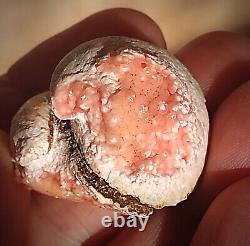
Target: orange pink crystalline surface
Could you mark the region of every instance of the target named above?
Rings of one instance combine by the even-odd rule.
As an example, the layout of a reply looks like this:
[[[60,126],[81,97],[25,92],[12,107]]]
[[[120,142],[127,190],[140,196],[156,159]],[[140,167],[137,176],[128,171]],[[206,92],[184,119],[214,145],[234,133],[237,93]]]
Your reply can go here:
[[[80,118],[88,125],[88,130],[92,136],[90,143],[86,143],[87,148],[91,149],[92,160],[96,170],[102,169],[108,163],[112,163],[114,168],[128,175],[143,171],[149,175],[170,176],[179,170],[187,161],[190,157],[191,147],[189,118],[190,106],[190,101],[179,84],[174,74],[165,66],[157,63],[148,56],[137,53],[131,54],[123,52],[120,54],[106,57],[101,60],[95,66],[97,77],[90,73],[58,85],[54,96],[53,103],[57,116],[62,119]]]

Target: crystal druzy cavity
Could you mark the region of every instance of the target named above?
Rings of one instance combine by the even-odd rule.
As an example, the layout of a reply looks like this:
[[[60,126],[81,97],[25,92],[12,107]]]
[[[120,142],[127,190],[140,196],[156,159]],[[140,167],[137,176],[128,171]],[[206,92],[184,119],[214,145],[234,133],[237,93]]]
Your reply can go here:
[[[116,205],[120,202],[107,195],[108,191],[103,188],[99,190],[94,186],[89,184],[81,171],[84,165],[107,185],[116,191],[128,201],[134,197],[136,203],[155,208],[160,208],[170,205],[174,205],[186,198],[193,189],[203,168],[207,146],[208,132],[208,116],[203,95],[197,83],[186,68],[175,58],[166,51],[155,47],[145,42],[123,37],[108,37],[90,41],[76,48],[63,59],[57,67],[53,75],[51,85],[51,111],[59,122],[67,122],[71,136],[85,162],[80,162],[70,166],[71,174],[75,174],[76,182],[85,187],[99,203],[108,205],[131,214],[134,211],[124,210],[127,205]]]

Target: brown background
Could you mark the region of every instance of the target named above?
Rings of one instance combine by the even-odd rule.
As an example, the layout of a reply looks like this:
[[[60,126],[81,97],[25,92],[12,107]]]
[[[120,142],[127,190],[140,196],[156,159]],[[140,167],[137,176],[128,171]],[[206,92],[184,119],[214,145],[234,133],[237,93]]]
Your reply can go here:
[[[42,1],[30,0],[0,0],[0,73],[5,72],[9,66],[33,47],[49,37],[81,20],[89,15],[101,10],[114,7],[127,7],[139,10],[145,13],[155,20],[161,28],[168,42],[168,47],[173,52],[185,43],[195,37],[203,33],[214,30],[225,30],[236,31],[248,35],[250,30],[250,0],[188,0],[130,0],[77,0],[73,1],[65,0],[46,0]]]

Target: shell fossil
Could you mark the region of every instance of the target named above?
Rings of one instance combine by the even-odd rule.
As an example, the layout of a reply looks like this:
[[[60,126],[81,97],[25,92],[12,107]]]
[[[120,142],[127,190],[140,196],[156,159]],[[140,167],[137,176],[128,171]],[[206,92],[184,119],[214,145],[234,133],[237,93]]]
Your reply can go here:
[[[14,116],[11,127],[11,137],[13,149],[13,158],[16,174],[20,180],[36,191],[57,197],[78,201],[87,201],[100,206],[114,209],[126,214],[133,214],[139,216],[147,216],[153,213],[153,209],[159,209],[166,206],[172,206],[187,198],[192,191],[201,173],[204,164],[208,139],[209,122],[204,97],[198,84],[187,69],[173,56],[166,51],[143,41],[124,37],[105,37],[89,41],[77,47],[62,59],[53,73],[49,92],[45,92],[35,96],[27,101]]]

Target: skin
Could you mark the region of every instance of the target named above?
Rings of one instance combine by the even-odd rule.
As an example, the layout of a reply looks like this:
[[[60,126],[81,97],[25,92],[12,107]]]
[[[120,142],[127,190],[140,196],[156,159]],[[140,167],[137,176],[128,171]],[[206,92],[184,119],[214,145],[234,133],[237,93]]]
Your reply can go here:
[[[190,242],[194,245],[248,245],[250,241],[249,229],[250,225],[250,150],[250,141],[249,137],[250,127],[250,56],[250,40],[237,34],[225,32],[216,32],[205,34],[195,39],[182,48],[176,55],[190,70],[194,76],[200,83],[206,97],[211,121],[209,148],[204,172],[195,190],[188,200],[175,207],[166,208],[156,212],[152,217],[143,233],[130,229],[103,229],[100,222],[103,215],[112,215],[112,212],[83,204],[47,197],[37,193],[28,191],[23,185],[16,183],[13,174],[10,156],[8,132],[11,118],[16,111],[26,99],[42,91],[47,90],[54,67],[67,52],[77,45],[87,40],[97,37],[111,35],[122,35],[138,38],[151,42],[160,47],[165,47],[165,41],[159,27],[148,17],[138,12],[126,9],[112,9],[91,16],[72,27],[44,42],[15,63],[6,74],[0,77],[0,105],[4,105],[0,110],[1,119],[0,124],[0,157],[0,190],[1,194],[0,213],[0,245],[80,245],[84,243],[91,245],[106,242],[111,245],[165,245],[185,245]]]

